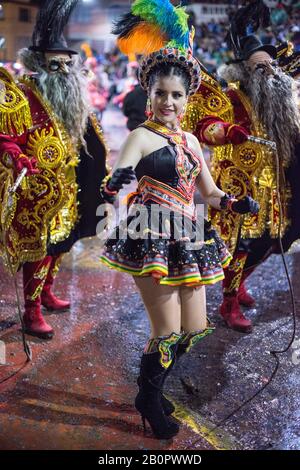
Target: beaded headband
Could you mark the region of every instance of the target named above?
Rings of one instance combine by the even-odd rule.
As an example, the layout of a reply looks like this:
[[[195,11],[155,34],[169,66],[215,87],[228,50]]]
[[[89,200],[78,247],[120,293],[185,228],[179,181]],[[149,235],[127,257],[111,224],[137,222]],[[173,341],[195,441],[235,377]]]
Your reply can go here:
[[[174,48],[165,48],[144,57],[140,65],[139,74],[139,80],[143,89],[146,91],[148,90],[149,79],[151,74],[151,71],[156,65],[164,63],[180,66],[187,72],[191,79],[189,90],[190,95],[196,92],[199,87],[201,79],[201,70],[199,62],[194,58],[190,51],[184,51]]]

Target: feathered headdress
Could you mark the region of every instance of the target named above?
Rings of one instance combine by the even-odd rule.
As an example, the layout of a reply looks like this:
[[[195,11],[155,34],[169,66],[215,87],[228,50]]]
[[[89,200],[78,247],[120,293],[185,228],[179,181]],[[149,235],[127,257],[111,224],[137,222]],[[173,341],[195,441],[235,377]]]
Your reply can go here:
[[[48,0],[44,2],[37,15],[36,22],[32,37],[32,44],[29,48],[30,50],[42,52],[64,52],[72,54],[77,54],[77,52],[69,48],[63,34],[63,31],[69,20],[71,14],[78,2],[78,0]]]
[[[117,43],[120,50],[126,55],[133,54],[141,54],[145,56],[141,64],[140,71],[140,81],[143,88],[147,90],[148,82],[148,75],[153,66],[160,62],[166,62],[179,64],[187,70],[191,77],[191,82],[190,93],[195,92],[198,88],[200,81],[200,66],[192,54],[190,33],[188,25],[188,15],[183,7],[174,7],[169,0],[135,0],[131,7],[131,12],[123,15],[113,28],[113,33],[118,36]]]
[[[185,50],[189,48],[189,39],[188,16],[183,7],[174,7],[169,0],[135,0],[132,5],[130,13],[126,14],[118,21],[113,30],[113,33],[118,35],[117,43],[120,50],[127,55],[134,50],[135,53],[145,55],[157,51],[163,47],[174,47]]]
[[[247,60],[251,54],[260,50],[264,50],[273,57],[276,58],[276,48],[271,45],[265,45],[253,34],[261,28],[267,28],[270,24],[270,10],[265,4],[263,0],[256,0],[248,5],[237,10],[233,17],[232,17],[228,33],[226,38],[228,45],[233,52],[237,61]]]

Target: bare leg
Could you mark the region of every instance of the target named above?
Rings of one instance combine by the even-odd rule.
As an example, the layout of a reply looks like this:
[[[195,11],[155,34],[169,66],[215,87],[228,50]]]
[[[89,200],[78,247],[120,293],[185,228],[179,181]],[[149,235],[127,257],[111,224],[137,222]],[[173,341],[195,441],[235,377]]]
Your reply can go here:
[[[145,277],[141,278],[134,276],[135,282],[139,290],[147,311],[151,327],[151,338],[169,335],[174,332],[179,334],[181,330],[181,306],[179,292],[179,288],[170,286],[159,285],[150,277]]]
[[[203,330],[207,327],[206,304],[206,299],[205,286],[194,288],[181,286],[180,289],[181,311],[181,323],[182,329],[186,332],[190,332],[198,330]]]
[[[192,347],[206,336],[212,332],[211,328],[207,327],[206,304],[205,285],[198,288],[181,287],[180,290],[182,321],[182,328],[184,332],[181,337],[177,350],[177,359],[185,353],[189,352]]]

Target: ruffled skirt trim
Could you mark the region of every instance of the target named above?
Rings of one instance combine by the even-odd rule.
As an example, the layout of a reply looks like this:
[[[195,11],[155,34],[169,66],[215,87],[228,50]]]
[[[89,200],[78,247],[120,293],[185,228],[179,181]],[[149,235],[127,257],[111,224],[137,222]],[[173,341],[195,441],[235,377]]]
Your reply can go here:
[[[136,276],[144,277],[147,276],[152,276],[158,284],[174,286],[186,285],[191,287],[214,284],[224,279],[224,274],[223,270],[229,265],[232,258],[226,247],[214,229],[210,229],[210,235],[214,236],[205,241],[199,249],[190,251],[185,249],[183,242],[170,242],[167,240],[113,240],[109,239],[106,243],[105,249],[100,259],[103,264],[110,268]]]

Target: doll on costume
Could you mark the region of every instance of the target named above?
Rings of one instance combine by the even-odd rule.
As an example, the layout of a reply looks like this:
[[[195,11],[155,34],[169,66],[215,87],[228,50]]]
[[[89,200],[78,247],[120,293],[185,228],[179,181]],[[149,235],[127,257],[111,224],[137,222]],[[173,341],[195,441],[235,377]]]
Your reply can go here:
[[[106,242],[101,260],[106,266],[132,275],[143,300],[151,326],[151,335],[144,349],[138,381],[139,389],[135,402],[136,409],[140,412],[144,425],[147,419],[156,438],[170,438],[178,433],[179,427],[169,416],[175,408],[162,394],[164,382],[177,359],[199,341],[212,332],[212,328],[207,325],[205,293],[205,285],[216,283],[224,278],[223,269],[229,264],[231,257],[220,237],[209,223],[197,218],[193,198],[196,188],[200,189],[206,201],[219,210],[226,209],[236,211],[257,212],[258,206],[254,200],[248,197],[238,203],[216,187],[204,161],[199,143],[193,135],[182,131],[179,123],[189,96],[198,89],[200,78],[200,67],[189,46],[188,16],[183,8],[175,7],[168,1],[161,2],[138,0],[133,3],[131,11],[117,23],[114,32],[118,34],[118,44],[122,52],[144,54],[140,66],[140,84],[148,92],[149,107],[149,119],[131,133],[122,148],[120,156],[112,174],[103,187],[103,194],[110,198],[118,193],[122,186],[137,178],[138,182],[137,189],[129,198],[128,218],[115,228]],[[204,226],[204,238],[200,239],[194,235],[202,221]],[[151,217],[159,211],[162,217]],[[170,216],[165,220],[165,213]]]
[[[97,222],[96,209],[103,201],[100,192],[100,185],[107,172],[105,164],[107,152],[101,129],[94,116],[90,114],[86,80],[76,51],[69,48],[61,32],[78,0],[47,0],[38,14],[30,48],[20,50],[20,61],[30,73],[17,81],[6,71],[0,68],[0,78],[6,90],[5,99],[0,101],[0,254],[10,273],[16,273],[22,266],[25,309],[23,320],[26,333],[45,339],[52,338],[54,332],[41,313],[41,305],[50,310],[63,310],[70,307],[70,301],[58,299],[51,290],[63,253],[68,252],[77,239],[95,235]],[[23,168],[27,168],[27,174],[17,191],[12,197],[8,191]]]

